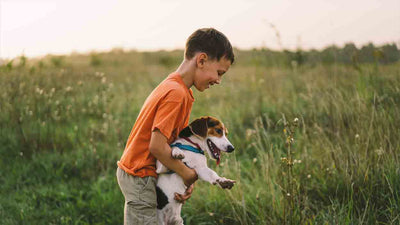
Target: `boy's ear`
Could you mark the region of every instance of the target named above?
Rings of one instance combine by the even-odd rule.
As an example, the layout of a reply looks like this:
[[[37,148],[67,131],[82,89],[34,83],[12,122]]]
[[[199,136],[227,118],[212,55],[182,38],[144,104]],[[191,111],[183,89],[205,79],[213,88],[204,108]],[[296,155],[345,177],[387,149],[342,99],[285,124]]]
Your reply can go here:
[[[208,57],[206,53],[202,52],[201,51],[197,57],[197,65],[201,66],[205,65],[204,64],[208,59]]]
[[[202,117],[200,118],[195,120],[189,125],[189,129],[193,132],[192,133],[201,137],[204,138],[207,136],[208,128],[208,124],[207,126],[208,121],[208,117]]]

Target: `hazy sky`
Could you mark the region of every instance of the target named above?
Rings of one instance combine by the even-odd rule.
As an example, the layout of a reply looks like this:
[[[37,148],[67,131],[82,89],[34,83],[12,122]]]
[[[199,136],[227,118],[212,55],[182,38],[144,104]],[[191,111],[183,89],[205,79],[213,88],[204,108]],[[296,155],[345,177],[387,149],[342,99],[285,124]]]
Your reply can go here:
[[[148,50],[183,48],[187,37],[195,30],[202,27],[213,27],[223,32],[230,40],[235,47],[241,48],[266,47],[274,49],[288,48],[294,50],[298,45],[304,49],[324,47],[331,44],[342,45],[347,42],[354,42],[359,46],[370,41],[377,44],[392,42],[400,44],[400,0],[264,0],[162,0],[52,0],[0,0],[0,58],[9,58],[24,54],[28,56],[37,56],[49,53],[58,54],[76,52],[102,51],[117,47],[129,49]],[[280,34],[280,42],[276,36],[276,32],[270,24],[274,25]]]

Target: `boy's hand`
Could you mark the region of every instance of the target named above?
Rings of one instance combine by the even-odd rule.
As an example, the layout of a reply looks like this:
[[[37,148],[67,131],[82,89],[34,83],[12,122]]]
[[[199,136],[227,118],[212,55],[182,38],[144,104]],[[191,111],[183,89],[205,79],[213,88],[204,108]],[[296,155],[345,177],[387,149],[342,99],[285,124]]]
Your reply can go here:
[[[180,203],[184,204],[186,200],[188,200],[191,196],[194,188],[194,184],[193,184],[188,187],[183,195],[178,193],[175,193],[175,195],[174,199]]]

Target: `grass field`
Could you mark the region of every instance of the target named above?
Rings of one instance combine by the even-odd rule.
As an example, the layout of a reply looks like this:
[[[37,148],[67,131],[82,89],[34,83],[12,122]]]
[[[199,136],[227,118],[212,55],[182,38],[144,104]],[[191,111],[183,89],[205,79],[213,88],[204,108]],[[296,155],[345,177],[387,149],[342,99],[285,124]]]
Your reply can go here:
[[[400,224],[400,64],[381,65],[365,64],[356,68],[339,64],[290,66],[280,63],[275,66],[251,63],[251,55],[238,51],[237,62],[224,77],[222,84],[202,93],[196,91],[191,120],[203,115],[212,115],[222,120],[230,131],[230,139],[236,148],[235,153],[223,155],[220,167],[210,160],[210,166],[223,176],[237,180],[237,185],[231,190],[223,190],[202,182],[197,183],[193,197],[184,205],[183,214],[186,224]],[[147,53],[113,51],[105,54],[75,55],[63,57],[50,56],[41,60],[27,59],[1,68],[0,121],[0,224],[121,224],[123,220],[123,197],[115,180],[116,162],[122,154],[128,136],[143,103],[154,87],[179,65],[182,51]]]

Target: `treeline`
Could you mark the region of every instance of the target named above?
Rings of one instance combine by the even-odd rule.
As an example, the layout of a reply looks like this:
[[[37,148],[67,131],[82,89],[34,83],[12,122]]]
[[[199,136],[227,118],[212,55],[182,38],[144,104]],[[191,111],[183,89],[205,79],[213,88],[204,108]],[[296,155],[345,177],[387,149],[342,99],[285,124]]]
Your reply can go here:
[[[335,45],[329,46],[321,50],[314,50],[305,51],[301,49],[294,51],[287,50],[281,51],[274,51],[267,49],[254,49],[250,51],[244,51],[238,50],[238,62],[243,63],[247,63],[259,65],[270,66],[278,65],[283,66],[282,64],[287,65],[298,65],[309,64],[313,65],[318,64],[331,64],[336,63],[356,65],[366,63],[379,63],[386,64],[395,63],[400,60],[400,51],[395,43],[394,43],[377,46],[371,43],[365,45],[358,49],[354,43],[347,43],[341,48]]]
[[[286,50],[280,51],[276,51],[264,48],[260,49],[244,50],[236,49],[234,50],[236,57],[235,64],[267,67],[276,66],[280,67],[325,64],[335,64],[333,63],[353,65],[355,68],[359,68],[359,64],[371,63],[374,64],[388,64],[395,63],[400,61],[400,51],[395,43],[387,44],[380,46],[376,46],[370,43],[358,48],[352,43],[347,43],[342,48],[334,45],[329,46],[321,50],[310,50],[306,51],[301,49],[294,51]],[[9,71],[16,67],[30,67],[33,73],[36,69],[42,69],[49,66],[54,67],[61,67],[76,63],[82,64],[86,62],[94,67],[109,66],[113,66],[118,67],[122,65],[128,65],[134,62],[146,65],[161,65],[172,69],[181,63],[183,55],[183,50],[166,51],[144,52],[133,50],[125,50],[117,48],[107,52],[93,52],[89,55],[85,54],[72,54],[68,56],[55,56],[49,55],[35,59],[29,59],[23,55],[10,60],[0,60],[0,71]]]

